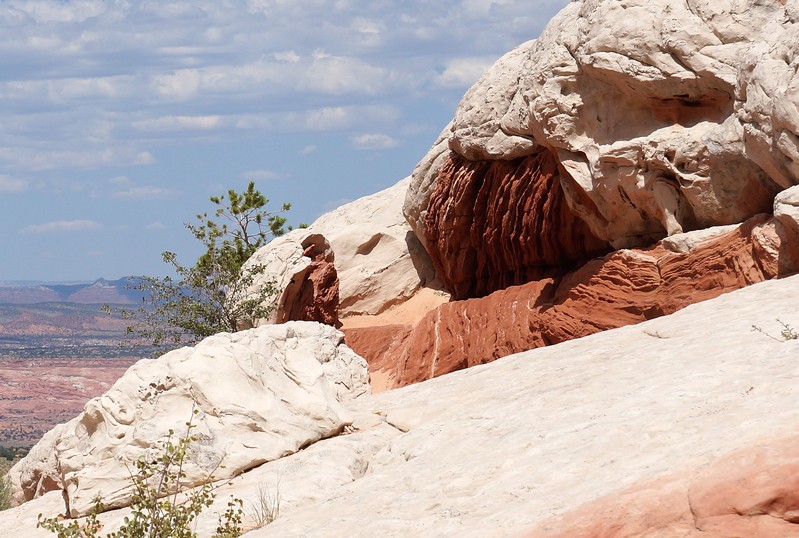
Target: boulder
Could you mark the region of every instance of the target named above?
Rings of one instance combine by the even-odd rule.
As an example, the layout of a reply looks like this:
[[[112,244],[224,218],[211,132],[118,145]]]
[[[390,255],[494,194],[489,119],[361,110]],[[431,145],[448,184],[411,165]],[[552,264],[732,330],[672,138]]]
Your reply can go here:
[[[288,321],[315,321],[335,326],[338,320],[339,282],[334,263],[334,254],[327,240],[324,236],[301,229],[292,231],[274,239],[251,256],[243,266],[243,272],[259,267],[252,284],[251,288],[259,288],[266,285],[272,286],[276,292],[269,300],[270,313],[268,319],[256,320],[256,324],[271,323],[282,323]]]
[[[759,213],[769,212],[776,192],[799,182],[799,81],[795,68],[799,27],[795,2],[719,2],[697,1],[676,4],[667,0],[585,0],[568,4],[539,37],[504,55],[465,95],[449,128],[415,169],[404,205],[404,215],[435,260],[443,254],[435,235],[442,219],[435,212],[446,204],[464,206],[463,200],[439,201],[452,177],[469,176],[471,184],[495,183],[495,167],[502,166],[507,176],[518,176],[520,181],[536,185],[538,175],[529,172],[529,157],[547,152],[556,157],[554,180],[545,187],[569,208],[571,221],[580,221],[577,241],[567,245],[554,267],[575,250],[586,226],[592,236],[617,248],[647,246],[667,236],[715,226],[739,223]],[[435,263],[442,281],[464,288],[458,267],[464,252],[454,250]],[[528,221],[539,222],[538,230],[561,230],[563,213],[542,211],[533,205]],[[513,273],[519,270],[501,257],[486,256],[494,274]],[[530,185],[520,206],[541,198],[540,190]],[[473,241],[488,240],[493,230],[480,230]],[[551,258],[535,262],[544,268],[552,266]],[[474,197],[464,202],[477,208],[481,200]],[[531,227],[522,232],[535,236],[537,228]],[[483,276],[478,273],[474,287],[479,288]],[[499,233],[512,246],[507,231]]]
[[[83,413],[44,438],[42,447],[34,447],[30,457],[22,460],[11,471],[27,500],[49,489],[63,488],[70,516],[84,515],[90,510],[94,496],[100,492],[106,508],[128,505],[131,494],[128,466],[130,462],[159,450],[159,445],[172,429],[177,437],[186,435],[188,421],[193,423],[191,434],[199,439],[185,468],[187,486],[205,482],[212,473],[215,479],[225,479],[271,460],[286,456],[325,437],[337,435],[352,419],[340,403],[369,392],[365,361],[342,344],[342,334],[331,327],[311,322],[290,322],[231,334],[223,333],[207,338],[192,348],[180,348],[156,359],[137,362],[106,394],[87,403]],[[56,461],[45,460],[38,454],[52,449]],[[58,484],[43,479],[57,473]]]
[[[278,323],[288,320],[310,320],[336,325],[339,317],[366,314],[377,314],[412,297],[424,285],[433,282],[435,273],[427,254],[405,220],[401,208],[410,180],[406,178],[392,187],[342,206],[318,219],[306,229],[298,229],[275,239],[257,251],[248,263],[259,263],[267,266],[259,282],[274,282],[279,294],[274,301],[274,314],[262,323]]]

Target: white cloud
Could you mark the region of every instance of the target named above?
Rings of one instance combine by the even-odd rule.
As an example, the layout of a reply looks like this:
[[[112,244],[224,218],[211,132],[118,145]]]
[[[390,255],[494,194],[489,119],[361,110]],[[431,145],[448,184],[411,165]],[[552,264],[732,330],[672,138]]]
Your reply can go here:
[[[129,96],[129,92],[135,85],[134,79],[129,76],[115,76],[111,77],[79,78],[73,78],[49,81],[47,85],[49,99],[53,101],[63,101],[81,99],[112,98],[121,98]]]
[[[26,181],[20,179],[14,178],[4,175],[0,175],[0,192],[19,192],[23,191],[27,189],[28,185]]]
[[[134,148],[126,147],[102,147],[94,149],[80,149],[46,150],[36,146],[31,147],[6,147],[0,148],[0,161],[4,161],[16,167],[36,171],[51,170],[61,168],[97,168],[102,166],[145,165],[153,163],[154,159],[152,154],[146,151],[138,151]]]
[[[352,93],[373,95],[384,89],[391,83],[392,75],[391,71],[356,58],[341,56],[332,56],[321,50],[317,50],[299,85],[301,90],[337,95]]]
[[[158,221],[154,221],[146,225],[145,229],[154,231],[161,230],[166,228],[165,225]]]
[[[132,126],[136,129],[144,131],[171,131],[212,130],[221,127],[224,122],[224,118],[218,115],[211,116],[168,116],[133,122]]]
[[[251,170],[243,173],[242,175],[244,179],[251,181],[264,181],[273,180],[279,178],[279,174],[276,173],[270,170]]]
[[[482,16],[488,15],[494,6],[514,5],[514,0],[464,0],[462,3],[462,8],[465,12]]]
[[[493,64],[496,58],[478,57],[474,58],[462,58],[451,60],[436,81],[437,86],[448,88],[465,87],[469,87],[479,80],[482,76]]]
[[[112,193],[111,196],[118,199],[132,200],[151,199],[158,199],[167,197],[172,195],[172,190],[161,188],[161,187],[145,185],[146,186],[132,186],[123,190]]]
[[[74,232],[92,230],[100,227],[99,223],[89,220],[59,220],[38,224],[34,224],[24,227],[21,232],[27,234],[56,233],[59,232]]]
[[[288,63],[296,63],[300,61],[301,57],[296,53],[292,50],[288,51],[277,52],[272,55],[273,58],[279,62]]]
[[[343,107],[331,107],[308,112],[305,123],[306,129],[314,131],[322,131],[339,129],[348,126],[353,120],[353,116],[347,108]]]
[[[301,155],[308,155],[314,153],[319,149],[316,145],[308,145],[304,147],[298,152]]]
[[[151,84],[151,88],[156,94],[165,99],[183,101],[190,99],[198,95],[202,79],[202,74],[200,70],[196,69],[184,69],[168,74],[159,74],[153,77]]]
[[[81,22],[101,14],[104,10],[103,2],[99,0],[75,0],[68,2],[53,0],[16,0],[8,2],[10,8],[25,13],[38,23],[70,23]]]
[[[365,134],[352,137],[352,141],[355,148],[360,149],[388,149],[398,146],[398,141],[387,135],[376,133]]]

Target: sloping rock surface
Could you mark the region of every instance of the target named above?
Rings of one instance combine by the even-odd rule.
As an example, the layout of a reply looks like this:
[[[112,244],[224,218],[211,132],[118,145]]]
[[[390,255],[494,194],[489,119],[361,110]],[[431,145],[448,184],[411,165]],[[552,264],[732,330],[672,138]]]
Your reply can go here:
[[[258,499],[258,484],[282,495],[280,515],[275,522],[246,536],[450,536],[455,537],[642,536],[682,536],[783,538],[794,535],[797,451],[799,382],[799,340],[781,340],[782,327],[799,328],[795,305],[799,299],[799,276],[756,284],[686,308],[670,316],[523,353],[387,393],[360,397],[342,404],[353,418],[352,433],[322,440],[302,451],[251,470],[218,491],[219,499],[199,523],[200,537],[210,536],[231,492],[249,502]],[[0,534],[9,538],[42,538],[52,535],[35,527],[36,514],[53,515],[63,504],[57,492],[52,492],[0,515]],[[108,530],[114,529],[125,512],[121,510],[104,515]]]
[[[294,322],[230,334],[224,333],[205,339],[194,347],[172,351],[157,359],[139,361],[104,395],[90,401],[79,416],[48,434],[11,472],[27,500],[54,488],[63,488],[70,515],[86,515],[96,494],[101,491],[104,505],[115,508],[129,503],[131,492],[126,464],[154,451],[170,429],[183,436],[188,420],[194,423],[192,434],[201,439],[189,465],[185,467],[187,485],[202,483],[212,473],[218,480],[230,477],[268,461],[279,459],[325,437],[339,433],[352,419],[339,402],[368,392],[365,361],[342,344],[342,334],[331,327],[310,322]]]

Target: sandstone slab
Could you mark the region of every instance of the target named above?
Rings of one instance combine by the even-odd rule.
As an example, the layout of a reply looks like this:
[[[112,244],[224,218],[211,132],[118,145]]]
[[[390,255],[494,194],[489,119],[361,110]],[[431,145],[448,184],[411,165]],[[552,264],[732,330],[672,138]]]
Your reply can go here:
[[[218,512],[229,493],[252,500],[261,485],[272,489],[279,480],[286,499],[285,511],[269,527],[250,531],[247,536],[390,536],[427,535],[460,537],[637,536],[759,536],[781,538],[793,535],[796,447],[799,418],[794,405],[799,397],[799,340],[778,341],[752,330],[753,325],[777,337],[782,326],[775,319],[799,328],[794,306],[799,298],[796,276],[756,284],[686,308],[668,316],[531,351],[382,394],[360,397],[343,404],[352,415],[355,432],[319,441],[307,449],[245,473],[220,493]],[[11,538],[43,538],[51,534],[33,528],[37,512],[52,513],[63,506],[58,492],[52,492],[0,515],[0,533]],[[215,518],[212,512],[198,524],[201,537],[210,536]],[[118,524],[125,511],[106,514],[108,529]],[[703,517],[694,520],[690,507]]]
[[[31,459],[24,459],[12,469],[27,499],[54,487],[63,487],[70,515],[86,514],[96,493],[101,492],[105,506],[118,507],[129,502],[131,492],[125,464],[154,451],[170,429],[183,436],[188,420],[196,426],[192,433],[200,439],[186,472],[187,485],[203,483],[213,473],[218,480],[233,476],[267,461],[278,459],[314,442],[341,432],[352,419],[340,402],[368,392],[366,363],[342,344],[342,334],[329,326],[306,322],[294,322],[230,334],[224,333],[205,339],[194,347],[175,350],[157,359],[139,361],[104,395],[89,402],[82,413],[57,431],[45,437],[40,448],[34,448]],[[55,454],[55,469],[60,483],[52,485],[52,459],[37,456],[50,450]]]
[[[406,178],[392,187],[342,206],[320,217],[306,229],[298,229],[275,239],[260,249],[248,263],[259,263],[267,267],[260,282],[273,281],[279,293],[274,302],[274,316],[262,322],[272,323],[293,320],[319,321],[333,325],[338,324],[338,316],[375,315],[414,296],[422,286],[433,284],[435,273],[427,254],[405,220],[401,209],[410,180]]]

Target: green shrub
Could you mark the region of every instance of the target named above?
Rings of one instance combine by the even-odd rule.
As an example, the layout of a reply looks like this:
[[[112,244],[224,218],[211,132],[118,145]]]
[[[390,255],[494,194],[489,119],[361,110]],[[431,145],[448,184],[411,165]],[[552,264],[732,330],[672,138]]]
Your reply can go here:
[[[6,475],[0,477],[0,511],[9,509],[14,506],[13,497],[13,487],[10,478]]]
[[[212,504],[216,496],[213,485],[209,483],[214,477],[209,475],[205,484],[186,492],[182,491],[180,481],[185,478],[184,464],[192,443],[198,439],[190,434],[194,426],[190,420],[187,424],[187,435],[175,440],[173,430],[161,443],[161,455],[155,458],[141,458],[134,463],[135,472],[131,471],[131,479],[134,491],[131,504],[132,511],[118,531],[107,534],[105,538],[197,538],[192,524],[200,513]],[[37,526],[57,534],[59,538],[98,538],[102,526],[97,518],[104,508],[101,499],[96,497],[91,514],[81,523],[72,520],[67,526],[60,518],[44,518],[39,514]],[[236,538],[242,534],[241,521],[243,513],[242,500],[231,498],[224,514],[220,515],[219,522],[214,538]]]

